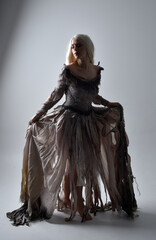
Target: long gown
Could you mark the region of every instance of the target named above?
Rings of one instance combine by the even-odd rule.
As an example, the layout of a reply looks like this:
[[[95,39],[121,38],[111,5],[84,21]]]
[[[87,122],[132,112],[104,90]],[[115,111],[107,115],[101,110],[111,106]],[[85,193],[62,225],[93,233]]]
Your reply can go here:
[[[39,217],[50,218],[58,205],[64,190],[63,186],[64,178],[67,173],[70,175],[70,187],[71,215],[69,219],[73,218],[77,210],[77,197],[76,186],[82,186],[85,188],[84,201],[87,212],[94,209],[94,213],[99,207],[104,209],[100,188],[100,182],[102,182],[105,192],[109,194],[111,205],[113,210],[124,210],[129,216],[133,217],[133,212],[137,207],[133,186],[133,176],[131,168],[130,156],[127,151],[128,139],[125,131],[123,111],[123,107],[106,107],[108,106],[96,107],[92,105],[98,94],[102,67],[99,66],[97,77],[91,80],[87,80],[77,76],[65,65],[60,75],[57,86],[52,93],[39,112],[44,114],[39,120],[28,127],[26,137],[26,141],[24,149],[21,190],[20,200],[25,204],[21,208],[6,214],[12,220],[14,225],[25,224],[29,224],[29,221]],[[54,106],[62,97],[65,93],[66,98],[65,103],[55,108],[51,113],[46,114],[48,110]],[[75,170],[77,175],[77,183],[74,182],[74,174]]]

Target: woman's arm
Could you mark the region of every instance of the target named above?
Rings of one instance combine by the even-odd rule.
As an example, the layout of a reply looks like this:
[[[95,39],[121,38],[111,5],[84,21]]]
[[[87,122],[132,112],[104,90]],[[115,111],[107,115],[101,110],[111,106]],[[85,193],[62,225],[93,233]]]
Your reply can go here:
[[[110,102],[99,95],[98,95],[94,98],[93,102],[94,104],[107,106],[108,107],[121,107],[121,104],[117,102]]]
[[[45,115],[50,108],[51,108],[61,99],[65,92],[67,88],[66,78],[65,74],[65,70],[63,70],[58,81],[58,85],[57,86],[45,102],[42,107],[32,118],[29,122],[29,124],[31,124],[37,121],[41,118],[41,116]]]
[[[49,109],[53,107],[62,97],[64,93],[63,89],[55,89],[48,98],[45,102],[42,107],[32,118],[29,123],[29,124],[33,124],[31,123],[38,121],[41,117],[45,115]]]

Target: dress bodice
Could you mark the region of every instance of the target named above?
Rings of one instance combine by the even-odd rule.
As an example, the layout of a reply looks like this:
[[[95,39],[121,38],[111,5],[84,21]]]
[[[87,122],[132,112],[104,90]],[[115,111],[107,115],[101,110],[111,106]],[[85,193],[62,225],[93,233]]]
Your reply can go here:
[[[66,92],[66,100],[64,104],[64,106],[78,110],[83,112],[87,112],[91,110],[92,106],[93,99],[98,95],[99,90],[98,85],[100,84],[101,74],[100,75],[102,68],[99,67],[99,70],[97,76],[93,79],[89,80],[79,77],[72,73],[70,69],[67,67],[66,66],[65,71],[66,77],[68,80],[69,81],[67,85],[68,85]]]
[[[82,112],[88,112],[91,110],[92,106],[93,99],[98,95],[100,81],[101,79],[101,70],[103,70],[103,68],[99,66],[98,72],[96,77],[94,79],[88,80],[78,76],[72,73],[68,66],[65,65],[61,73],[59,78],[57,87],[56,87],[47,100],[43,105],[43,107],[38,111],[44,114],[60,100],[64,94],[65,92],[66,96],[66,99],[64,104],[62,105],[67,108],[68,108]]]

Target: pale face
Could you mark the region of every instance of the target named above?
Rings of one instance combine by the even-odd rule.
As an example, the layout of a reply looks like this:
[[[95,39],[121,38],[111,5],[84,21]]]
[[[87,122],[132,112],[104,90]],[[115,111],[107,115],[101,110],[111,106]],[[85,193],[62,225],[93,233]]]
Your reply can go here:
[[[79,59],[86,59],[84,58],[88,57],[88,55],[85,47],[81,41],[75,38],[74,37],[71,41],[71,45],[72,53],[73,55],[76,60]]]

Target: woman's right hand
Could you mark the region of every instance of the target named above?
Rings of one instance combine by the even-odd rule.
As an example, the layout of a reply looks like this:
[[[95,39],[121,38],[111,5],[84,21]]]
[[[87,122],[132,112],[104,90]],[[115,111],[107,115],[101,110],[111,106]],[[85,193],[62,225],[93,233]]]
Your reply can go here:
[[[38,121],[43,114],[44,113],[38,113],[36,114],[35,114],[29,122],[29,126],[30,125],[35,122]]]

